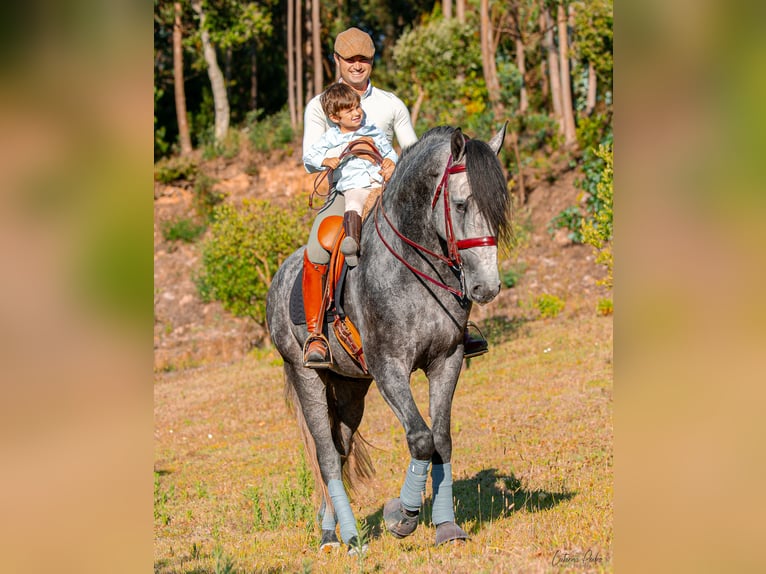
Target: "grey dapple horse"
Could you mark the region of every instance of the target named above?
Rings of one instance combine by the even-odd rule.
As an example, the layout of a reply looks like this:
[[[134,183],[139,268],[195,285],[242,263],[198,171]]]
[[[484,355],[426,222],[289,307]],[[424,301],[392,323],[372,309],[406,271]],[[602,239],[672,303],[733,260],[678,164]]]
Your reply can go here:
[[[302,247],[288,258],[275,275],[267,298],[267,319],[272,340],[284,359],[287,398],[294,404],[307,450],[324,496],[319,515],[322,522],[322,547],[339,545],[335,527],[351,553],[360,551],[358,532],[343,480],[372,475],[372,468],[362,442],[355,436],[363,415],[365,397],[372,380],[404,428],[411,458],[399,496],[384,505],[385,527],[396,537],[405,537],[415,530],[429,471],[432,479],[432,522],[436,527],[436,544],[468,537],[456,523],[452,495],[452,443],[450,431],[451,406],[463,360],[463,334],[473,302],[488,303],[500,290],[496,240],[508,232],[509,198],[498,156],[505,134],[505,126],[487,143],[465,137],[460,129],[445,126],[432,129],[405,151],[375,210],[363,224],[359,265],[348,271],[343,299],[345,312],[360,331],[369,374],[365,372],[341,347],[330,328],[328,334],[334,359],[333,368],[312,370],[302,365],[302,345],[307,336],[305,325],[295,325],[290,317],[289,298],[302,266]],[[429,380],[431,429],[416,406],[410,387],[410,375],[421,368]]]

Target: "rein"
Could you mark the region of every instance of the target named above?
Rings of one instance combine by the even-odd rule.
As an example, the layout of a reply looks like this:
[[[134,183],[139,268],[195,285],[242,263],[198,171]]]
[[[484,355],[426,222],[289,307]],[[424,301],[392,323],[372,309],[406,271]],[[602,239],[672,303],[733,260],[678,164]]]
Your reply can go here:
[[[456,240],[453,227],[449,198],[449,177],[454,174],[466,172],[465,165],[453,165],[450,153],[445,170],[435,192],[431,207],[433,211],[439,198],[443,193],[443,199],[445,219],[445,231],[447,246],[447,256],[432,251],[403,235],[395,226],[388,216],[383,205],[383,199],[382,195],[378,198],[375,209],[375,226],[379,237],[389,251],[412,272],[462,299],[465,299],[465,282],[463,266],[459,251],[465,249],[484,246],[495,246],[497,242],[495,237],[487,236]],[[378,213],[382,214],[384,220],[399,239],[416,250],[429,255],[444,263],[452,269],[459,272],[460,284],[460,289],[456,289],[417,269],[406,261],[385,239],[380,229]]]

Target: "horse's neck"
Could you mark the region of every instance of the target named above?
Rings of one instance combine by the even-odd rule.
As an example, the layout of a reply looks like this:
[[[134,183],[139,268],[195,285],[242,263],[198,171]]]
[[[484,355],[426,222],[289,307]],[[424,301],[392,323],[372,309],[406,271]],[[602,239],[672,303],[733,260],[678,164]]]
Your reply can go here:
[[[439,238],[431,222],[431,211],[430,200],[431,190],[422,187],[419,193],[399,194],[395,196],[384,197],[384,206],[387,217],[393,224],[397,231],[409,239],[433,251],[439,251]],[[398,244],[397,233],[387,224],[383,221],[380,230],[387,242],[394,241]]]

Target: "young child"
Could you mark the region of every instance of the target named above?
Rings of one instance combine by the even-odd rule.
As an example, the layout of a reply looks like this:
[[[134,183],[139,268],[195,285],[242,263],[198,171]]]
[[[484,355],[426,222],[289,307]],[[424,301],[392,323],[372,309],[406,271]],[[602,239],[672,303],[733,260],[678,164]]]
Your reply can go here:
[[[303,159],[306,170],[311,173],[329,169],[333,170],[330,186],[345,197],[344,227],[346,237],[341,244],[341,250],[346,258],[346,263],[351,267],[358,265],[358,255],[361,232],[361,217],[365,202],[372,190],[379,187],[391,177],[398,157],[384,133],[373,125],[364,125],[364,115],[359,94],[346,84],[336,83],[327,88],[320,98],[323,111],[336,126],[325,132],[317,142],[304,152]],[[350,154],[340,161],[339,156],[351,142],[361,138],[372,139],[383,159],[381,166],[360,157]]]

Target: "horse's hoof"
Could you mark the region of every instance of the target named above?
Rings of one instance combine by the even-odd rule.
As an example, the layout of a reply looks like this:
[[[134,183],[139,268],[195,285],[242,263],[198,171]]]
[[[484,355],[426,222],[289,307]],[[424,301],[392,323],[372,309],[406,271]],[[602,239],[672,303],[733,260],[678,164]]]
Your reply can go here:
[[[354,535],[347,543],[349,556],[356,556],[365,555],[368,550],[368,544],[360,544],[358,538]]]
[[[419,516],[419,512],[413,515],[408,515],[402,506],[399,497],[388,501],[384,506],[383,513],[385,523],[387,528],[391,534],[398,538],[403,538],[413,533],[418,524]]]
[[[321,552],[327,553],[340,546],[340,543],[338,539],[334,530],[322,530],[322,535],[320,543],[319,550]]]
[[[444,522],[436,526],[436,545],[438,546],[446,542],[462,540],[468,539],[468,534],[464,531],[456,524],[453,522]]]

